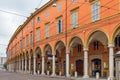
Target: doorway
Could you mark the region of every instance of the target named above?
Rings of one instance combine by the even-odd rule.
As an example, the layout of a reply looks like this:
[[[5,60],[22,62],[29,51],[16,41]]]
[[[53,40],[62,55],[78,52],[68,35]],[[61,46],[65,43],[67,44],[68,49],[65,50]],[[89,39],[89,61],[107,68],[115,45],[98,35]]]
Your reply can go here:
[[[76,63],[76,69],[78,76],[83,76],[83,69],[84,71],[83,66],[83,60],[77,60]]]
[[[93,59],[92,62],[92,77],[95,77],[97,72],[98,72],[101,77],[101,60],[99,59]]]
[[[64,73],[63,73],[66,77],[66,61],[63,61],[64,71]]]

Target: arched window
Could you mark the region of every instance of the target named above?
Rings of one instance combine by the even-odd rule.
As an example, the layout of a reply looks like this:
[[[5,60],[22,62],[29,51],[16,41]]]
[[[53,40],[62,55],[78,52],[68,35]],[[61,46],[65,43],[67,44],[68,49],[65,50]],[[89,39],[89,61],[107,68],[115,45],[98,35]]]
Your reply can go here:
[[[40,17],[37,17],[37,21],[36,19],[37,23],[40,22]]]

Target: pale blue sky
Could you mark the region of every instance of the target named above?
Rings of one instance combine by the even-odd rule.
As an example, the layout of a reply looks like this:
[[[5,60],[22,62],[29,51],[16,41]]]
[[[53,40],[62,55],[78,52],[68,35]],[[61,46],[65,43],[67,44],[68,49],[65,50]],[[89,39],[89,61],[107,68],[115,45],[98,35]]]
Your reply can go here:
[[[39,7],[43,5],[50,0],[41,0],[43,1],[39,0],[0,0],[0,52],[0,56],[4,56],[2,57],[6,56],[6,52],[5,54],[7,45],[9,43],[9,39],[10,39],[14,32],[17,28],[19,25],[23,24],[23,23],[26,19],[26,18],[18,16],[15,15],[2,12],[1,11],[2,10],[15,13],[27,16],[31,15],[29,14],[34,12],[36,7]]]

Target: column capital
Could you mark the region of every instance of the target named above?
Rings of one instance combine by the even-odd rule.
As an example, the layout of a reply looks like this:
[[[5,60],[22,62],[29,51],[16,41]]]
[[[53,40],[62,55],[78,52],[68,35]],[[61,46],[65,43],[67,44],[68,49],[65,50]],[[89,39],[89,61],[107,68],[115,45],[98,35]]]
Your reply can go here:
[[[70,52],[70,50],[66,50],[66,54],[69,54]]]
[[[41,57],[45,57],[45,55],[41,55]]]
[[[31,59],[31,57],[28,58]]]
[[[44,54],[40,55],[43,57],[46,55]]]
[[[110,48],[113,48],[114,46],[114,44],[112,43],[108,43],[108,47]]]
[[[84,47],[86,48],[83,48],[84,51],[88,51],[88,48]]]
[[[53,53],[51,54],[54,56],[57,54]]]
[[[36,56],[33,56],[33,58],[36,58]]]

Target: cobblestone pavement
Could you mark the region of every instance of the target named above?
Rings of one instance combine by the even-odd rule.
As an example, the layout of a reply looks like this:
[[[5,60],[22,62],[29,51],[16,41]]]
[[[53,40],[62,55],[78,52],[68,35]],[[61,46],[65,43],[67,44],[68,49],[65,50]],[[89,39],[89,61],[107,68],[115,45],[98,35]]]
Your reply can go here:
[[[79,79],[72,78],[68,78],[70,79],[63,77],[53,77],[55,78],[48,76],[39,76],[41,75],[37,76],[39,75],[34,75],[22,73],[17,73],[9,72],[4,70],[0,70],[0,80],[97,80],[92,78],[88,79],[78,78]],[[107,80],[105,79],[98,79],[101,80]]]

